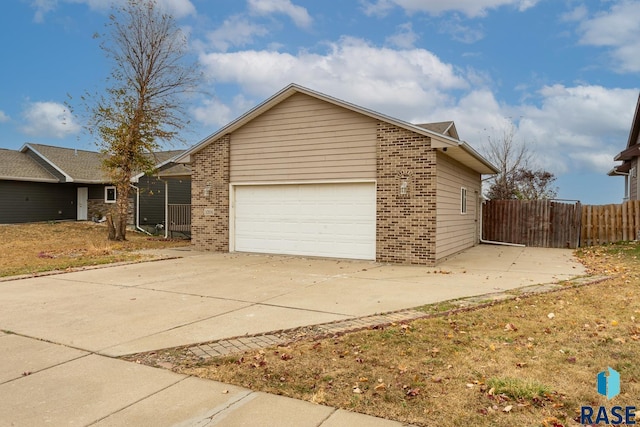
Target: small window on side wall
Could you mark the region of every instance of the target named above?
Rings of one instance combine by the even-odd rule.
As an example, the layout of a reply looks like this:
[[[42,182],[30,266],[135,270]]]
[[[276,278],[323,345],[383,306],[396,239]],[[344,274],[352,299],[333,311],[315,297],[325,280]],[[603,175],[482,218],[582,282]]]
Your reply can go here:
[[[460,210],[461,214],[466,214],[467,212],[467,189],[463,187],[461,188],[460,197],[461,197],[460,202]]]
[[[116,187],[114,186],[106,186],[105,189],[105,203],[115,203],[116,201]]]

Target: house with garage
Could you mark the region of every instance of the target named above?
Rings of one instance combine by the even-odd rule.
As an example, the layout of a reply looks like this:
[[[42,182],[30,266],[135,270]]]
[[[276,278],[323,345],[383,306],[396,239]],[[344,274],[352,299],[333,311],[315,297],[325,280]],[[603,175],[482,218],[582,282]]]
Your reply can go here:
[[[640,175],[638,171],[640,164],[640,95],[637,103],[627,143],[626,148],[614,157],[614,161],[622,161],[622,163],[614,167],[608,174],[610,176],[624,176],[624,201],[631,200],[640,200]]]
[[[0,223],[15,223],[64,220],[85,220],[101,218],[115,204],[117,197],[116,191],[102,167],[102,155],[98,152],[31,143],[27,143],[19,150],[0,149]],[[167,209],[166,204],[170,201],[174,203],[190,203],[190,180],[187,167],[172,162],[173,158],[183,153],[183,150],[158,152],[153,155],[157,165],[157,173],[153,176],[138,174],[132,181],[134,197],[131,202],[129,223],[141,226],[163,223]],[[163,173],[167,173],[167,178],[163,178]]]
[[[200,250],[281,254],[373,260],[385,262],[432,265],[446,257],[478,243],[481,188],[481,175],[497,173],[497,169],[465,142],[460,140],[453,122],[426,124],[412,124],[367,109],[295,84],[291,84],[245,114],[192,147],[175,160],[192,165],[192,244]]]

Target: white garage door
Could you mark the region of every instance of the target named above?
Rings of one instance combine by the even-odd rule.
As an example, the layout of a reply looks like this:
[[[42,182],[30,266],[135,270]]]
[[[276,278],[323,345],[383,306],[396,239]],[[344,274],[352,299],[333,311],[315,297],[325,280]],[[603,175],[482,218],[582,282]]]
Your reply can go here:
[[[235,186],[235,251],[362,259],[375,259],[375,246],[376,196],[374,183],[342,183],[337,184],[266,185],[260,186]]]

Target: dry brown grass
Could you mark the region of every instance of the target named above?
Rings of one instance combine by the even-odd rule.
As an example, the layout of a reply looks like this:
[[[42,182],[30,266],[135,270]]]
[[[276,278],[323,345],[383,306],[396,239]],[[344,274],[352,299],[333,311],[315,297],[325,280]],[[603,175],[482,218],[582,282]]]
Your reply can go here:
[[[58,222],[56,223],[43,223],[0,225],[0,277],[23,274],[30,274],[54,270],[65,270],[70,268],[126,261],[134,261],[143,259],[142,255],[134,252],[138,250],[188,245],[189,241],[166,241],[136,232],[128,232],[126,242],[108,242],[106,226],[89,222]]]
[[[640,276],[640,245],[628,245],[583,250],[580,254],[594,272],[613,274],[614,278],[598,284],[514,299],[491,307],[413,322],[407,325],[394,325],[381,330],[370,330],[318,341],[300,342],[284,348],[273,348],[215,360],[205,364],[178,366],[178,371],[268,392],[423,426],[575,426],[581,405],[638,405],[640,390]],[[595,391],[595,376],[609,365],[621,373],[622,394],[610,403]]]

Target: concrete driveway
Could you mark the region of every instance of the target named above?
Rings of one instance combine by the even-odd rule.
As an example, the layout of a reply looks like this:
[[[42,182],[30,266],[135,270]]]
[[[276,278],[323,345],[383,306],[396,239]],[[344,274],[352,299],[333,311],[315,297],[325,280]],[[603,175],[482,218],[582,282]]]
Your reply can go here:
[[[308,425],[340,425],[343,418],[353,424],[350,413],[267,395],[108,358],[132,353],[352,318],[417,306],[423,304],[572,278],[586,273],[567,250],[489,246],[481,245],[454,257],[435,268],[387,265],[368,262],[241,254],[209,254],[179,248],[168,252],[183,258],[105,268],[0,283],[0,352],[5,355],[0,371],[0,424],[39,425],[47,422],[56,425],[89,425],[98,421],[102,425],[173,425],[182,421],[189,425],[204,425],[205,421],[222,425],[256,425],[256,419],[265,425],[284,424],[281,411],[292,415],[292,425],[306,425],[297,416],[309,412]],[[260,411],[258,419],[251,407],[273,409]],[[156,417],[159,410],[166,416],[160,421]],[[367,425],[381,420],[366,419]]]

